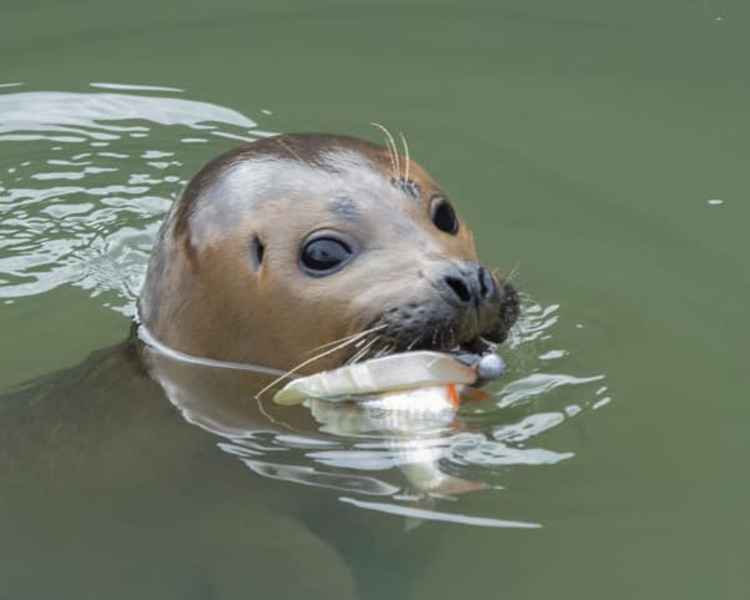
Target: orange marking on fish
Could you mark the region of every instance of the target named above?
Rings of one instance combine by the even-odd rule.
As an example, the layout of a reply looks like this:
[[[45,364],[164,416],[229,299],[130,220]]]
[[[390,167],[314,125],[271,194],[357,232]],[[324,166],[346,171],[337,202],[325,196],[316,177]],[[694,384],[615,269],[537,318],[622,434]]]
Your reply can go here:
[[[457,410],[460,406],[460,398],[457,392],[456,384],[448,384],[447,386],[449,398],[452,405]]]

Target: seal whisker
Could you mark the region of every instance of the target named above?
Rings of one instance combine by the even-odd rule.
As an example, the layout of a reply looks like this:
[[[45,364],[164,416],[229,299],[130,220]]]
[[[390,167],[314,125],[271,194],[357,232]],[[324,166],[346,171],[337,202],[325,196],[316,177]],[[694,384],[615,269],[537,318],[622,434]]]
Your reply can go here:
[[[393,136],[387,128],[381,124],[376,122],[371,122],[372,125],[380,129],[385,134],[390,157],[391,157],[392,167],[394,171],[394,177],[398,178],[401,176],[400,169],[400,162],[396,144]]]
[[[381,340],[384,336],[377,335],[372,339],[352,357],[346,361],[346,364],[352,365],[360,361],[365,358],[375,344]]]
[[[409,148],[406,137],[403,132],[399,132],[399,133],[404,150],[405,161],[404,178],[407,183],[409,181],[410,161],[410,157]]]
[[[364,358],[371,349],[375,343],[379,341],[382,336],[377,336],[371,340],[361,349],[352,357],[347,361],[347,364],[354,364],[358,362]]]
[[[342,337],[315,347],[305,352],[306,356],[310,354],[346,340],[357,341],[359,342],[354,347],[358,347],[366,341],[366,336],[371,333],[378,331],[386,327],[385,323],[347,336]]]
[[[501,272],[499,268],[493,268],[490,273],[496,278],[505,281],[509,281],[513,278],[519,273],[520,267],[520,262],[517,262],[507,275],[502,276]]]
[[[517,275],[520,269],[520,262],[518,262],[511,270],[509,274],[505,277],[505,280],[508,281]]]
[[[300,363],[282,375],[278,377],[259,391],[255,396],[257,400],[264,393],[278,383],[282,381],[306,366],[345,347],[353,342],[353,340],[348,340],[338,345],[337,345],[332,348],[310,358]]]
[[[374,341],[365,339],[360,341],[357,345],[360,348],[353,355],[346,360],[345,364],[349,365],[356,363],[361,355],[366,351],[367,347]],[[362,343],[366,343],[365,348],[362,348],[361,345]]]
[[[380,357],[385,356],[391,353],[393,349],[393,345],[389,344],[388,344],[380,350],[375,354],[375,358],[379,358]]]
[[[365,359],[372,358],[376,353],[373,351],[377,344],[381,342],[383,340],[383,336],[377,336],[376,341],[375,339],[376,344],[374,344],[368,348],[364,356],[359,359],[360,361]]]
[[[454,326],[451,326],[449,332],[450,330],[451,340],[451,347],[455,347],[457,344],[457,339],[456,335],[455,328]]]
[[[368,333],[376,331],[379,331],[383,329],[388,326],[385,324],[381,324],[380,326],[374,327],[369,330],[368,331],[367,329]],[[360,340],[354,345],[356,346],[354,347],[361,348],[363,344],[368,343],[368,341],[366,337],[365,339]],[[376,336],[375,340],[376,339],[379,339],[383,336]]]

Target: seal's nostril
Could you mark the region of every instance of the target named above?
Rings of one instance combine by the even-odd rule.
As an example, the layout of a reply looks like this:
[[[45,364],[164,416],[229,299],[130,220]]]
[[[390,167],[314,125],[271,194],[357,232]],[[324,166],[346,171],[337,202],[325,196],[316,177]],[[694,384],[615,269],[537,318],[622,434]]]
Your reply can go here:
[[[478,270],[478,277],[480,293],[481,298],[485,299],[491,296],[495,293],[496,287],[491,274],[484,268],[480,266]]]
[[[471,298],[471,294],[467,286],[464,281],[456,277],[449,276],[445,277],[445,281],[459,299],[464,303],[469,302]]]

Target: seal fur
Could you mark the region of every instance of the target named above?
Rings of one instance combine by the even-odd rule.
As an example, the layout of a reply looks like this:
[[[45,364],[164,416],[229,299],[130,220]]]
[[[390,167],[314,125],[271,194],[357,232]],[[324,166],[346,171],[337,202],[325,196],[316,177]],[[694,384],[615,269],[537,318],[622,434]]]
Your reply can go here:
[[[318,134],[290,134],[266,138],[240,147],[214,159],[197,173],[165,219],[152,255],[139,304],[141,320],[160,341],[184,353],[220,360],[254,363],[289,370],[317,348],[371,329],[374,333],[317,361],[308,371],[334,367],[351,358],[414,348],[447,349],[459,346],[474,348],[484,339],[501,342],[518,315],[517,292],[479,264],[473,237],[467,225],[457,217],[439,183],[411,159],[406,170],[397,172],[388,149],[357,138]],[[301,256],[306,243],[316,237],[340,241],[352,255],[337,271],[319,277],[302,268]],[[444,227],[453,213],[456,231]]]

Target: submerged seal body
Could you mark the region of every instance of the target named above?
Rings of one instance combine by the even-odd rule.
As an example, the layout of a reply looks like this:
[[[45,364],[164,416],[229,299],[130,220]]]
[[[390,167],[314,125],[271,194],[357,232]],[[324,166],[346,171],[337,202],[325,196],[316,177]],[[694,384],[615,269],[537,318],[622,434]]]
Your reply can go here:
[[[457,215],[438,183],[421,166],[387,149],[359,139],[331,135],[297,134],[270,137],[239,147],[211,161],[198,172],[168,214],[151,257],[139,305],[141,321],[160,342],[184,353],[213,359],[289,369],[317,354],[323,354],[307,371],[329,368],[348,360],[409,349],[477,349],[486,340],[503,342],[519,311],[516,291],[479,264],[472,233]]]

